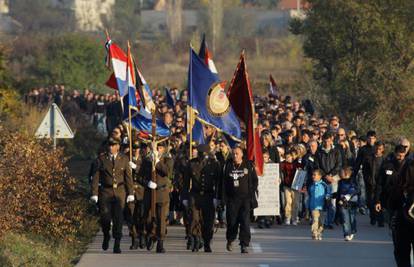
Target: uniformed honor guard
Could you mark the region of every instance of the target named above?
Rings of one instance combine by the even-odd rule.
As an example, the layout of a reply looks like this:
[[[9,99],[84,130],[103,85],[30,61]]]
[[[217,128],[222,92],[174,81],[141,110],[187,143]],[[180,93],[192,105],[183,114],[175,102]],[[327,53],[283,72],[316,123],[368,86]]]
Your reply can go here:
[[[146,145],[144,144],[140,145],[137,141],[132,144],[132,153],[133,157],[131,162],[129,164],[132,170],[132,175],[135,201],[128,203],[129,221],[130,233],[132,240],[130,248],[135,250],[139,248],[143,249],[145,246],[145,235],[144,200],[144,191],[146,184],[144,183],[144,179],[140,175],[140,171],[142,163],[141,148],[146,149]]]
[[[131,176],[131,170],[127,156],[119,152],[121,140],[111,137],[108,141],[108,151],[98,157],[97,165],[97,169],[92,179],[92,193],[91,200],[99,205],[100,221],[104,237],[102,247],[103,250],[107,250],[109,245],[111,222],[113,223],[112,230],[112,234],[115,240],[113,251],[115,253],[121,253],[120,244],[122,235],[123,219],[123,213],[125,205],[125,198],[128,203],[134,201],[134,193],[133,184]]]
[[[232,251],[232,244],[236,238],[239,231],[239,236],[241,251],[241,253],[248,253],[247,248],[249,245],[251,237],[250,228],[250,211],[258,206],[256,197],[258,182],[257,174],[253,165],[250,161],[243,159],[243,151],[240,146],[236,146],[233,150],[233,159],[228,161],[227,162],[224,168],[223,180],[224,196],[226,203],[226,212],[227,228],[226,235],[227,243],[226,247],[228,251]]]
[[[184,180],[183,205],[191,208],[191,217],[190,222],[191,228],[191,232],[193,239],[193,244],[192,251],[196,252],[199,250],[201,238],[203,240],[205,252],[212,252],[210,244],[213,234],[213,230],[215,214],[215,208],[218,204],[218,200],[219,192],[218,188],[221,174],[220,166],[214,155],[210,154],[210,147],[207,145],[199,145],[197,149],[198,151],[198,156],[192,159],[189,164]]]
[[[166,235],[166,220],[169,210],[169,205],[170,199],[169,194],[171,187],[170,177],[172,176],[173,166],[173,162],[166,150],[166,143],[162,142],[157,144],[157,150],[153,151],[155,160],[155,169],[156,173],[155,182],[151,181],[152,171],[152,161],[153,155],[148,153],[142,164],[142,177],[145,178],[147,186],[145,190],[144,197],[145,206],[146,228],[147,237],[146,240],[148,250],[152,250],[155,241],[157,241],[156,253],[165,253],[163,242]],[[155,216],[153,219],[150,212],[151,206],[151,190],[156,190],[155,205]]]

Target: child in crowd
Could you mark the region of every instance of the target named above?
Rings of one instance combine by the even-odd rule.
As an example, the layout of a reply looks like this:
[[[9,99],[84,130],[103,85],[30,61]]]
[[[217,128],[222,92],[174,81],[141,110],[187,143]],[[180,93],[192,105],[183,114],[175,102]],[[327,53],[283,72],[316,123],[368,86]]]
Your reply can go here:
[[[358,194],[359,194],[357,186],[351,179],[352,171],[352,167],[346,167],[340,171],[341,179],[338,184],[337,199],[336,197],[337,204],[341,217],[341,222],[343,226],[343,232],[345,241],[350,241],[354,238],[354,234],[357,232],[356,225],[356,213],[358,205]]]
[[[298,202],[299,192],[291,188],[294,178],[296,171],[301,165],[294,161],[294,155],[290,152],[285,154],[285,158],[286,158],[285,162],[281,162],[281,173],[283,178],[283,182],[285,201],[285,224],[289,226],[292,222],[292,225],[297,225],[296,217],[297,213],[297,206]]]
[[[322,171],[319,169],[315,169],[312,174],[312,178],[313,182],[311,184],[308,189],[308,196],[309,210],[311,214],[312,218],[312,227],[311,225],[312,238],[315,240],[322,240],[323,225],[324,219],[323,211],[326,209],[326,200],[330,198],[329,188],[326,183],[322,180]]]

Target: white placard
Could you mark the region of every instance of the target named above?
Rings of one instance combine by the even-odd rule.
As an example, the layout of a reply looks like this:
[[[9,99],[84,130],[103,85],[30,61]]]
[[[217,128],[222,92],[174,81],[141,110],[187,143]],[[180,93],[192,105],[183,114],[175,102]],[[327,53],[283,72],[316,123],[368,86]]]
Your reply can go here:
[[[301,190],[307,177],[307,172],[301,169],[297,169],[295,173],[294,180],[293,180],[291,188],[295,190]]]
[[[280,215],[280,208],[279,187],[280,181],[279,164],[275,163],[269,163],[264,165],[264,172],[263,176],[258,176],[258,207],[254,211],[254,216],[275,216]]]

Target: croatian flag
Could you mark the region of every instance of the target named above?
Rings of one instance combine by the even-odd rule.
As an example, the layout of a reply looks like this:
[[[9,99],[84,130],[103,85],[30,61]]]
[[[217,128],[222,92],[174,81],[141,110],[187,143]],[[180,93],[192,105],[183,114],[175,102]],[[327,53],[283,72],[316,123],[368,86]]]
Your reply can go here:
[[[106,60],[107,66],[112,65],[113,72],[112,74],[106,83],[107,86],[116,90],[118,90],[121,97],[125,96],[128,92],[128,86],[126,74],[127,62],[127,57],[124,52],[117,44],[113,43],[111,39],[108,36],[105,46],[107,51],[107,55]]]

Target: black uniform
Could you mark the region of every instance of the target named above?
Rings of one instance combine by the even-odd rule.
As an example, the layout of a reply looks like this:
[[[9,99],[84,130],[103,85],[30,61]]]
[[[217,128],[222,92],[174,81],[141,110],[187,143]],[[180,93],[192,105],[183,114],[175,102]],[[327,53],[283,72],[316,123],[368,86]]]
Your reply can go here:
[[[243,160],[242,164],[238,165],[232,161],[228,161],[225,166],[223,177],[223,189],[225,202],[227,207],[226,212],[227,228],[226,235],[227,241],[231,243],[236,239],[238,233],[241,247],[248,247],[251,239],[250,226],[250,211],[257,207],[257,202],[256,195],[258,184],[258,180],[256,172],[252,163],[248,161]]]
[[[106,237],[109,241],[109,233],[111,225],[111,220],[113,223],[112,232],[116,242],[120,242],[121,237],[122,237],[123,215],[126,199],[126,194],[133,195],[134,193],[133,185],[131,175],[131,169],[129,166],[129,159],[123,153],[118,153],[115,158],[110,153],[106,153],[99,156],[97,162],[97,170],[92,178],[92,195],[97,195],[99,200],[100,220],[105,239]]]
[[[398,267],[411,267],[410,256],[412,248],[414,248],[414,217],[410,216],[408,211],[414,204],[414,176],[414,161],[406,162],[402,168],[398,183],[393,189],[389,201],[389,208],[392,214],[391,225],[394,248],[394,256]],[[409,185],[410,186],[405,187],[407,180]]]
[[[215,211],[213,200],[218,198],[218,185],[220,180],[221,172],[220,165],[213,155],[204,155],[200,154],[200,156],[191,160],[184,178],[183,198],[189,200],[189,204],[191,208],[191,233],[194,239],[193,251],[198,251],[199,243],[200,239],[203,239],[206,252],[211,252],[210,244],[213,234]]]

